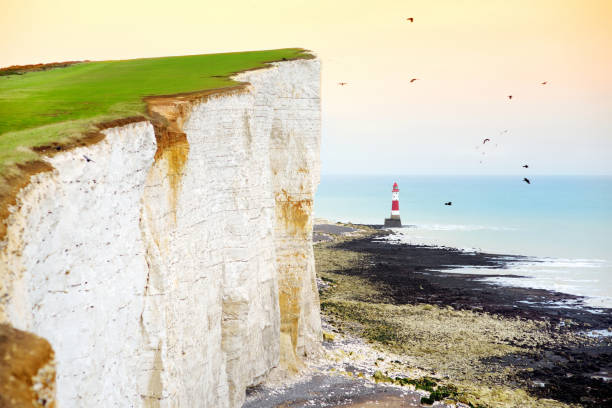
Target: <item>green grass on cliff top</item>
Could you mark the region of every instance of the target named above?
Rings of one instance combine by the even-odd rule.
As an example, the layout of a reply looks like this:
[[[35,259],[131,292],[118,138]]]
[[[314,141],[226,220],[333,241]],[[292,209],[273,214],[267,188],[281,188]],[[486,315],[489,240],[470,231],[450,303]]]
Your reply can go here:
[[[0,76],[0,175],[7,175],[18,164],[37,159],[37,154],[29,148],[54,143],[66,143],[76,139],[86,131],[94,129],[94,124],[146,113],[142,98],[151,95],[164,95],[213,89],[236,85],[229,77],[233,73],[261,67],[267,62],[309,57],[304,50],[295,48],[275,50],[112,61],[84,62],[66,67],[15,75]]]

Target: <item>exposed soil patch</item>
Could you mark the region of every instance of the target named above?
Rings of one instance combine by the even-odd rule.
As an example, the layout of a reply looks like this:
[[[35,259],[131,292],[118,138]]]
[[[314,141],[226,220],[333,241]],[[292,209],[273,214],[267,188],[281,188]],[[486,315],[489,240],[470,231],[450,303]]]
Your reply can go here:
[[[21,65],[13,65],[8,67],[0,68],[0,76],[15,75],[22,75],[29,72],[42,71],[57,68],[62,68],[70,66],[76,64],[89,61],[64,61],[66,62],[41,63],[37,64]]]
[[[143,116],[135,116],[104,122],[97,124],[96,125],[97,130],[87,132],[77,139],[63,143],[54,143],[33,147],[32,150],[42,155],[50,157],[62,152],[69,151],[75,148],[82,147],[98,143],[106,137],[101,131],[109,128],[124,126],[128,124],[140,122],[148,120]]]
[[[0,188],[0,242],[5,238],[7,227],[7,219],[9,215],[9,208],[16,204],[16,199],[18,192],[30,182],[30,177],[35,174],[52,170],[52,167],[47,163],[43,161],[34,161],[17,165],[18,173],[8,175],[0,178],[0,182],[7,183]]]
[[[54,353],[52,347],[46,340],[31,333],[19,330],[5,324],[0,324],[0,407],[55,407],[55,374]]]

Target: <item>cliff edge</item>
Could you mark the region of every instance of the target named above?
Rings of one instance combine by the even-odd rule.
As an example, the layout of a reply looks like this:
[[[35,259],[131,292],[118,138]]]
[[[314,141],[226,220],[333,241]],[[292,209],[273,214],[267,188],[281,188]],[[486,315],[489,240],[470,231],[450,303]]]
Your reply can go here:
[[[319,181],[320,115],[320,65],[316,59],[274,63],[271,67],[242,73],[233,77],[244,84],[220,91],[149,98],[149,116],[159,119],[152,122],[143,118],[103,130],[104,137],[96,143],[49,156],[44,159],[54,170],[35,173],[20,191],[6,221],[6,235],[0,251],[0,321],[47,339],[55,352],[57,406],[177,406],[238,407],[243,403],[245,387],[261,382],[275,366],[297,371],[304,356],[318,351],[321,330],[312,245],[312,202]]]

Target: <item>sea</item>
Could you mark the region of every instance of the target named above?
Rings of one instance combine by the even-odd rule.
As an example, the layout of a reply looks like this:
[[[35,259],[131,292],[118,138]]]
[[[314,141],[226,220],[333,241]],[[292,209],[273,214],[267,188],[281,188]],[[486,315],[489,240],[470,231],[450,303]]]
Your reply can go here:
[[[504,269],[470,268],[453,268],[450,272],[489,275],[521,275],[523,279],[499,277],[482,279],[493,285],[527,287],[551,290],[585,297],[583,304],[594,310],[612,308],[612,176],[531,176],[529,185],[523,181],[524,175],[510,176],[445,176],[433,175],[387,176],[323,175],[315,199],[315,217],[335,221],[368,224],[382,224],[385,217],[390,217],[392,184],[397,181],[400,189],[400,211],[403,228],[393,230],[397,233],[393,239],[407,243],[451,247],[469,251],[525,256],[524,260],[509,263]],[[452,205],[443,205],[450,201]]]

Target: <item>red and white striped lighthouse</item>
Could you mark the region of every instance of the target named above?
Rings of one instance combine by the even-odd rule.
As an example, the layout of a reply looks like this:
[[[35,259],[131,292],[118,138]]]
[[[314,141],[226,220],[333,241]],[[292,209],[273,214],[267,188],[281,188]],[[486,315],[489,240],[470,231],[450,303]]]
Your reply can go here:
[[[399,207],[399,190],[397,182],[393,183],[392,196],[391,217],[385,220],[384,227],[401,227],[401,223]]]
[[[392,193],[392,201],[391,214],[391,218],[395,218],[399,219],[400,218],[399,205],[399,190],[397,182],[395,182],[393,186]]]

